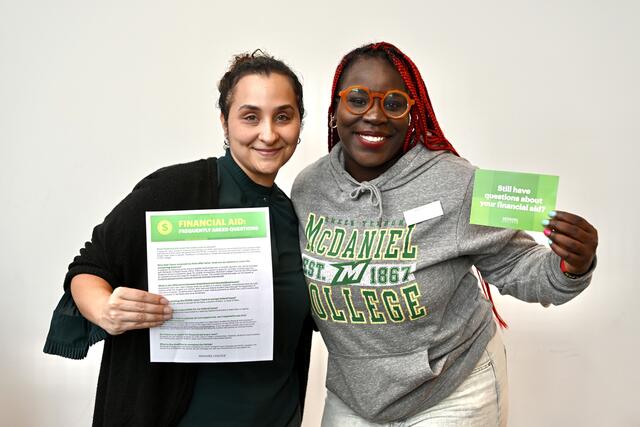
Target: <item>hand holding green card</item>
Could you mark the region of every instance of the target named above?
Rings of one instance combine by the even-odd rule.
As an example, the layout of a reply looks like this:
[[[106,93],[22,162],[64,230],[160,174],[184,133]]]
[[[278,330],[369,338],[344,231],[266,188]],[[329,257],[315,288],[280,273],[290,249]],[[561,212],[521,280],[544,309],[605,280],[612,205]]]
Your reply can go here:
[[[548,217],[548,213],[555,209],[559,176],[524,173],[486,170],[478,169],[475,174],[470,220],[471,224],[535,231],[542,232],[544,228],[542,221]]]
[[[548,238],[551,249],[562,258],[561,270],[571,278],[586,272],[592,267],[598,242],[597,231],[591,224],[579,216],[569,213],[555,210],[559,176],[477,169],[475,173],[470,220],[470,224],[543,232]]]

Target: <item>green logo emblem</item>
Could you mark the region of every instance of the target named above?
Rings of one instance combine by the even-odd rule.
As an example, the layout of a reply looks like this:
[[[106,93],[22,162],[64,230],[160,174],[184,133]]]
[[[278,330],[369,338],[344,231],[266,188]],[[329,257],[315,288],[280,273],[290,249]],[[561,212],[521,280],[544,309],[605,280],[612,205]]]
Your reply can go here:
[[[367,260],[330,264],[338,270],[335,275],[331,284],[332,285],[346,285],[359,283],[364,275],[371,260]]]

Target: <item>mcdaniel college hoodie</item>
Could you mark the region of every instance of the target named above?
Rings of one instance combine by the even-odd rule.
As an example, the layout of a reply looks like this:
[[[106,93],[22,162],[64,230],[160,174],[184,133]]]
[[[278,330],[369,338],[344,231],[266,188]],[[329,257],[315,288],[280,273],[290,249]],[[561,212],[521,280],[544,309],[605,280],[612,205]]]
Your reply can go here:
[[[590,282],[591,272],[577,279],[570,279],[561,273],[559,257],[523,232],[468,224],[475,169],[469,162],[446,151],[431,151],[420,145],[413,148],[384,173],[372,181],[359,183],[345,171],[342,146],[338,143],[329,154],[308,167],[297,177],[292,190],[292,199],[299,219],[303,266],[311,299],[312,313],[329,352],[326,386],[362,417],[379,423],[400,420],[431,407],[454,391],[472,371],[496,329],[490,304],[483,295],[470,268],[475,265],[486,279],[502,292],[531,303],[561,304],[578,295]],[[425,215],[406,222],[404,212],[429,204],[442,208],[442,215]]]

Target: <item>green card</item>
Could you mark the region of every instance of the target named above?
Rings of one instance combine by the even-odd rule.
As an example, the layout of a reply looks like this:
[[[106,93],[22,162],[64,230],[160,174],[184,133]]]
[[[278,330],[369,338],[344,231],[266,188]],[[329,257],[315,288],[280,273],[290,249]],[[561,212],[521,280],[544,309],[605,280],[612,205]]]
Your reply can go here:
[[[473,224],[533,231],[543,231],[544,227],[540,221],[548,218],[548,212],[555,209],[559,176],[501,171],[484,170],[478,169],[475,173],[475,177],[470,219],[470,223]]]

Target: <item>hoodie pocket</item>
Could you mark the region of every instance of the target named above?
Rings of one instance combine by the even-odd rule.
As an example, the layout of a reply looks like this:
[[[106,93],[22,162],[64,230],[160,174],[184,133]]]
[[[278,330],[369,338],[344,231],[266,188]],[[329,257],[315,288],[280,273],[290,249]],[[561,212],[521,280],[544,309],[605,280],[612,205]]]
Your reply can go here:
[[[446,356],[434,361],[429,361],[429,351],[423,348],[409,353],[380,356],[369,356],[357,357],[332,354],[329,359],[327,375],[327,386],[358,413],[367,414],[367,418],[372,418],[386,409],[390,402],[395,402],[405,398],[414,391],[418,389],[424,389],[425,384],[440,374],[447,359]]]

